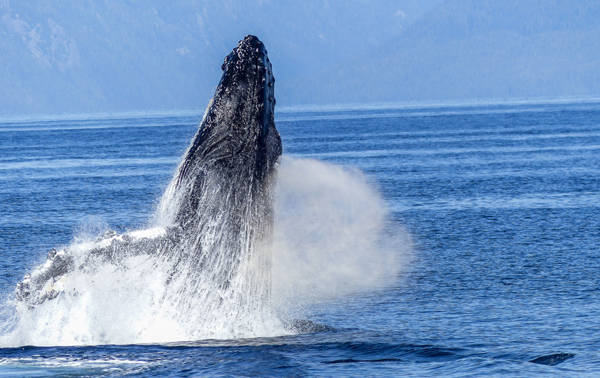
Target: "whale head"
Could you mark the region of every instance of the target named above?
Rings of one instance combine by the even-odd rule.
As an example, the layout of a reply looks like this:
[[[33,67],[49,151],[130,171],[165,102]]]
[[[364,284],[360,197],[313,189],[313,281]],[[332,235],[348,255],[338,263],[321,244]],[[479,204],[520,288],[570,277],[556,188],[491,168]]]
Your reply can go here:
[[[224,211],[235,215],[241,208],[249,211],[248,206],[252,207],[252,212],[259,212],[268,219],[270,212],[270,199],[259,199],[269,195],[271,178],[282,150],[280,137],[274,122],[274,79],[266,48],[257,37],[248,34],[225,59],[222,65],[223,74],[196,134],[182,161],[172,184],[174,193],[178,193],[176,201],[169,201],[178,205],[174,212],[175,222],[184,227],[195,223],[208,211],[214,214]],[[211,204],[211,201],[227,202],[222,204]]]

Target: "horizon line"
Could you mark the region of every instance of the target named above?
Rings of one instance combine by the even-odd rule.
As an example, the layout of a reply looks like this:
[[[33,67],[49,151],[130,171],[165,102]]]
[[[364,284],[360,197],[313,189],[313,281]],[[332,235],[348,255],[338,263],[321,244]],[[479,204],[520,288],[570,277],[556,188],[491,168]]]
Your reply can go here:
[[[318,105],[314,104],[285,105],[278,108],[274,113],[301,113],[336,112],[370,110],[391,110],[414,109],[425,109],[441,107],[453,108],[460,107],[528,105],[553,105],[583,103],[600,103],[600,97],[584,96],[571,96],[569,97],[541,97],[519,98],[492,98],[448,100],[410,101],[397,101],[354,103],[338,103]],[[201,116],[206,109],[144,110],[120,111],[113,112],[67,113],[20,115],[0,115],[0,123],[19,122],[34,122],[97,119],[112,119],[147,118],[176,116],[185,117]]]

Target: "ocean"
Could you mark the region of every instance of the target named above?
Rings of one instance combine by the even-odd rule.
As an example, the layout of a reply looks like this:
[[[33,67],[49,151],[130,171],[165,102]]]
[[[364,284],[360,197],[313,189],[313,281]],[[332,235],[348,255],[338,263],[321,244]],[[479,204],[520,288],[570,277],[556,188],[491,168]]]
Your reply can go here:
[[[284,376],[324,375],[363,376],[458,376],[481,375],[524,376],[596,376],[600,371],[600,102],[567,102],[428,106],[278,112],[275,118],[284,148],[283,178],[294,197],[294,211],[281,207],[276,218],[287,225],[286,235],[309,238],[320,232],[328,234],[297,250],[272,277],[274,288],[282,281],[278,314],[287,314],[311,325],[301,332],[253,331],[221,333],[202,324],[191,333],[171,334],[149,320],[151,308],[140,306],[132,277],[122,267],[100,275],[78,277],[79,294],[51,300],[43,316],[27,309],[17,310],[14,297],[15,284],[44,261],[49,249],[72,245],[111,229],[121,233],[147,227],[202,115],[126,116],[0,121],[0,376],[63,376],[116,375],[161,376],[223,375]],[[373,248],[369,241],[377,223],[381,221],[386,247]]]

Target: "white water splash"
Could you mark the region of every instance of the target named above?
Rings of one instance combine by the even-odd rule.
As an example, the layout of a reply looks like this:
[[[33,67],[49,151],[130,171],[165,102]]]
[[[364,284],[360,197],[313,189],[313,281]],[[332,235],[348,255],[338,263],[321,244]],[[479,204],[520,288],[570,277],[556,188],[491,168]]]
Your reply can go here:
[[[286,307],[296,304],[308,304],[331,298],[371,289],[392,283],[409,260],[412,243],[408,234],[399,224],[390,224],[385,202],[361,171],[325,163],[317,160],[284,158],[279,173],[277,185],[275,230],[273,264],[273,299],[278,305]]]
[[[156,226],[119,235],[96,238],[100,230],[81,232],[74,242],[58,251],[74,257],[76,269],[49,282],[43,289],[58,296],[35,306],[12,300],[13,315],[0,338],[0,346],[37,345],[79,345],[153,343],[207,339],[222,339],[275,336],[293,333],[286,325],[285,315],[299,304],[307,305],[329,298],[369,289],[392,282],[406,262],[410,251],[410,238],[398,225],[393,225],[394,237],[390,237],[384,201],[360,172],[313,160],[283,158],[278,171],[275,201],[275,225],[272,245],[255,245],[250,248],[259,250],[241,258],[227,286],[215,287],[212,280],[198,277],[193,264],[174,260],[154,248],[151,242],[165,236],[164,215],[155,217]],[[131,240],[148,241],[148,250],[126,256],[118,261],[89,259],[90,251],[110,245],[113,240]],[[259,297],[270,291],[271,299],[264,301]],[[216,233],[197,237],[219,238]],[[198,274],[211,274],[210,266]],[[271,256],[271,263],[264,264],[264,257]],[[215,267],[214,271],[219,272],[224,266]],[[262,287],[272,284],[271,291]],[[166,211],[164,204],[158,211]]]

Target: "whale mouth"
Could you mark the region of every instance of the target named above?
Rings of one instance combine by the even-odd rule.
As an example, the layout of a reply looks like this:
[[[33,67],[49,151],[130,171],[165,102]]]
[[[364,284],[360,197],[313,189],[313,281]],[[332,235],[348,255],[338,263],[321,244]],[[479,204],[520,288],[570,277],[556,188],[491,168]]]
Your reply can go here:
[[[197,219],[200,203],[199,199],[212,190],[206,187],[206,181],[214,180],[222,196],[238,193],[236,197],[248,196],[240,188],[245,188],[252,193],[251,199],[260,196],[270,184],[266,183],[273,174],[278,160],[282,152],[281,140],[274,121],[274,81],[271,65],[264,46],[256,36],[246,36],[226,58],[222,66],[223,74],[199,128],[178,170],[171,190],[180,194],[175,198],[169,198],[161,204],[173,210],[163,212],[175,216],[170,221],[181,225],[186,228]],[[237,188],[220,190],[224,187],[233,185]],[[268,210],[270,205],[266,203],[261,207]],[[244,206],[241,202],[236,207]]]
[[[234,154],[242,152],[244,147],[270,148],[274,151],[261,151],[277,156],[281,155],[281,143],[274,125],[274,108],[276,103],[274,93],[275,79],[266,49],[262,42],[255,36],[247,35],[226,58],[222,66],[223,74],[202,122],[201,129],[195,138],[185,160],[191,160],[199,145],[213,134],[217,134],[220,138],[209,145],[216,149],[222,144],[232,143],[226,154],[216,156],[224,158],[231,158]],[[265,145],[265,139],[271,132],[278,137],[272,145]],[[209,159],[212,155],[205,151],[204,159]]]

